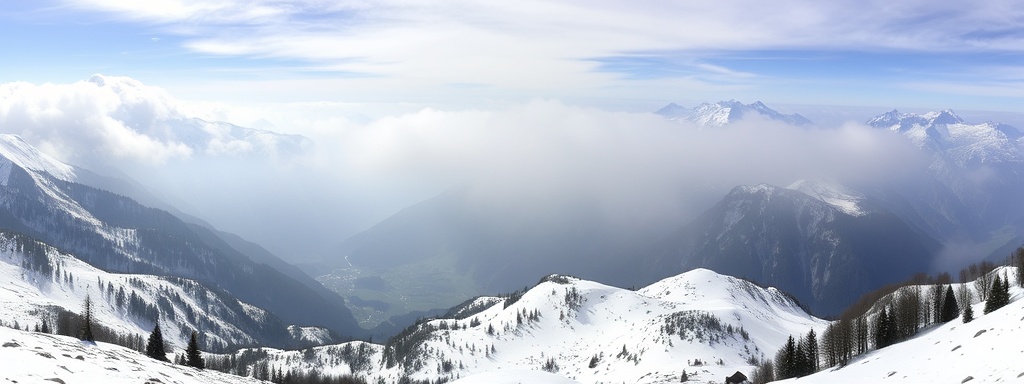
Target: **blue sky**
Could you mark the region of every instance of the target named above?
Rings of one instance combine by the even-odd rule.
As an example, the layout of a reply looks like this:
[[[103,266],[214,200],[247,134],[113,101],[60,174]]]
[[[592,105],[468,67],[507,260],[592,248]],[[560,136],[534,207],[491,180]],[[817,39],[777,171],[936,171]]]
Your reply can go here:
[[[216,1],[160,0],[141,2],[109,0],[6,1],[0,7],[0,82],[67,83],[86,79],[94,73],[132,77],[186,99],[233,103],[315,101],[437,104],[448,106],[473,106],[489,102],[520,102],[541,98],[620,109],[648,109],[670,102],[690,103],[728,99],[774,103],[1001,110],[1020,113],[1024,93],[1024,9],[1009,1],[973,1],[945,4],[928,1],[816,1],[644,2],[593,1],[369,1]]]

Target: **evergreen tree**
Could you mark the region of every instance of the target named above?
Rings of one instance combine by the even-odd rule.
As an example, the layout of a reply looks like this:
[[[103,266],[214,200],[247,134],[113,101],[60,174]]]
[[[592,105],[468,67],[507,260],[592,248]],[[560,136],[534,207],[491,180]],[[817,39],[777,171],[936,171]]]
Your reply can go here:
[[[889,322],[887,308],[883,307],[882,311],[877,316],[875,320],[875,344],[877,349],[883,348],[889,345],[890,333]]]
[[[987,314],[1000,308],[1008,304],[1009,302],[1008,282],[1006,282],[1006,279],[1001,279],[999,275],[996,274],[993,281],[991,291],[990,293],[984,309],[984,313]]]
[[[93,342],[95,340],[92,328],[92,322],[93,312],[91,302],[89,295],[87,295],[84,302],[83,307],[83,323],[80,335],[81,340]]]
[[[163,361],[168,361],[165,349],[161,330],[158,321],[149,337],[146,349],[146,355],[151,358]]]
[[[807,354],[805,345],[806,341],[802,336],[797,343],[795,352],[792,358],[792,364],[791,373],[793,377],[800,377],[806,375],[807,365]]]
[[[973,319],[973,311],[972,307],[970,303],[966,303],[962,306],[964,307],[963,312],[963,323],[968,323],[972,321]]]
[[[787,341],[786,345],[777,353],[775,366],[777,371],[775,377],[779,380],[784,380],[795,376],[795,368],[794,363],[797,347],[794,339],[791,335]]]
[[[942,312],[941,321],[944,323],[952,320],[956,318],[959,314],[960,310],[951,286],[947,286],[947,287],[942,308]]]
[[[198,349],[197,336],[197,332],[193,331],[186,351],[187,359],[187,365],[193,367],[200,369],[205,369],[205,364]]]
[[[806,337],[807,345],[806,349],[807,355],[807,374],[816,373],[820,365],[819,362],[819,353],[817,336],[813,328],[808,333]]]

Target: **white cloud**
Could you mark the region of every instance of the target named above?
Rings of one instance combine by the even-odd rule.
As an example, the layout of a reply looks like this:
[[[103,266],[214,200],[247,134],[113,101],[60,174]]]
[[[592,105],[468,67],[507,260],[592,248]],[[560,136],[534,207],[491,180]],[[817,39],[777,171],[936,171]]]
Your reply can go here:
[[[637,54],[669,54],[686,51],[700,58],[701,52],[788,49],[951,51],[1020,50],[1024,45],[1020,26],[1024,10],[1011,1],[977,1],[950,3],[927,1],[795,1],[771,2],[744,0],[727,2],[699,1],[674,2],[566,1],[529,0],[506,2],[484,1],[409,1],[335,2],[314,0],[232,1],[167,0],[152,2],[101,0],[69,0],[83,9],[102,10],[131,20],[147,22],[183,37],[185,47],[208,54],[281,58],[305,62],[308,69],[337,71],[375,77],[373,83],[393,89],[431,87],[449,84],[484,84],[514,91],[528,89],[533,97],[571,88],[582,92],[621,84],[618,74],[601,72],[591,59]],[[691,69],[707,71],[709,77],[728,75],[748,76],[743,72],[706,64],[697,59]],[[394,85],[380,78],[398,79]]]
[[[50,150],[51,154],[67,161],[82,164],[126,161],[139,161],[151,164],[158,164],[177,159],[185,159],[197,154],[213,155],[243,155],[256,153],[275,157],[280,143],[275,135],[246,131],[237,131],[231,125],[210,123],[199,119],[219,120],[235,112],[235,108],[216,103],[188,103],[176,99],[160,88],[147,86],[131,78],[96,75],[88,80],[69,84],[42,84],[14,83],[0,84],[0,126],[3,132],[19,134],[35,144]]]
[[[555,101],[537,101],[492,111],[448,112],[428,109],[351,128],[329,146],[346,155],[339,163],[352,165],[357,171],[473,185],[495,206],[523,203],[560,204],[564,199],[598,201],[613,216],[651,216],[679,214],[674,208],[703,210],[708,199],[717,199],[735,185],[765,183],[784,186],[803,178],[831,178],[859,186],[888,182],[922,165],[917,150],[896,134],[855,124],[831,129],[805,129],[761,121],[702,131],[692,126],[679,125],[649,113],[620,113],[568,106]]]
[[[60,85],[0,84],[0,125],[6,132],[17,133],[50,154],[86,167],[95,164],[117,168],[167,198],[169,202],[218,226],[261,241],[284,256],[298,256],[373,224],[399,209],[458,184],[473,186],[478,202],[494,209],[528,210],[564,206],[568,200],[597,204],[610,220],[630,226],[695,215],[736,185],[766,183],[785,186],[798,179],[823,177],[860,185],[886,182],[916,168],[916,149],[896,134],[854,125],[829,129],[803,129],[761,122],[704,130],[671,122],[651,113],[622,113],[543,100],[521,103],[499,103],[476,109],[456,109],[404,104],[294,103],[240,107],[218,103],[195,103],[179,101],[162,90],[125,78],[97,77],[89,81]],[[233,138],[229,124],[207,123],[190,126],[202,143],[196,143],[168,122],[196,116],[246,123],[255,122],[309,135],[317,144],[310,155],[284,162],[272,161],[275,156],[260,149],[275,146],[279,136],[256,133],[243,142]]]
[[[24,83],[10,83],[0,85],[0,125],[5,133],[16,133],[45,148],[50,148],[52,155],[70,161],[98,158],[139,160],[152,163],[159,163],[171,158],[190,156],[191,151],[188,147],[127,125],[126,121],[148,122],[174,112],[170,107],[162,102],[168,100],[166,94],[151,92],[143,93],[141,89],[115,87],[107,88],[96,84],[103,79],[98,77],[92,81],[61,85],[51,84],[36,85]],[[119,94],[114,88],[125,91]]]

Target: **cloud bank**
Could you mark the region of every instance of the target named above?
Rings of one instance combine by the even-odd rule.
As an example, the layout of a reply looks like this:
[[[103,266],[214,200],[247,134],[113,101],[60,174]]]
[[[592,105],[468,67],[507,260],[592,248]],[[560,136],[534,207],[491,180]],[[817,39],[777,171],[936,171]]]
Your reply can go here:
[[[216,115],[217,108],[208,104],[189,104],[176,99],[160,88],[147,86],[131,78],[96,75],[87,80],[69,84],[50,84],[9,83],[0,85],[0,125],[2,132],[18,134],[57,157],[73,163],[88,164],[107,162],[140,162],[148,164],[161,164],[168,161],[186,159],[199,155],[238,155],[256,153],[275,157],[281,144],[277,135],[204,120]]]
[[[64,85],[0,84],[0,125],[6,133],[17,133],[49,153],[79,165],[94,164],[121,170],[183,209],[223,228],[263,242],[272,250],[287,257],[307,258],[402,208],[455,186],[469,186],[481,209],[493,209],[496,215],[553,209],[575,201],[600,209],[603,217],[617,225],[645,225],[662,220],[676,221],[697,215],[736,185],[766,183],[785,186],[799,179],[826,178],[857,186],[887,183],[924,166],[917,149],[897,134],[853,124],[823,129],[800,128],[756,120],[713,129],[677,124],[652,113],[627,113],[567,105],[555,100],[539,100],[484,110],[443,110],[428,108],[365,120],[340,118],[321,111],[322,120],[303,113],[319,107],[296,103],[258,110],[194,104],[175,99],[162,90],[123,78],[95,77],[90,81]],[[225,123],[198,126],[205,136],[195,136],[195,125],[166,124],[199,116],[240,116],[278,126],[290,122],[274,120],[303,114],[308,119],[292,121],[291,129],[311,137],[315,144],[290,157],[274,156],[274,150],[254,151],[253,145],[281,148],[281,141],[238,140]]]

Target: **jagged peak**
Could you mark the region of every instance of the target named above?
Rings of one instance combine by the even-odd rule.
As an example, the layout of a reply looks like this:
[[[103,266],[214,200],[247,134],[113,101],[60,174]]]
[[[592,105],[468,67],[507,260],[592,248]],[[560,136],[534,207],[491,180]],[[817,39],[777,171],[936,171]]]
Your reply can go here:
[[[930,112],[921,116],[929,120],[930,123],[934,125],[939,124],[959,124],[964,123],[964,120],[957,115],[950,109],[946,108],[938,112]]]
[[[673,103],[656,112],[673,120],[694,122],[701,126],[723,126],[743,119],[749,116],[759,116],[766,119],[784,122],[792,125],[803,126],[812,124],[812,122],[799,114],[786,115],[772,109],[759,100],[748,105],[734,99],[726,101],[719,101],[715,103],[703,103],[692,109],[681,107]]]
[[[883,113],[872,118],[867,121],[867,125],[880,128],[898,127],[901,131],[909,128],[914,125],[918,125],[926,127],[930,127],[938,125],[963,124],[965,121],[949,108],[938,111],[934,111],[923,114],[907,113],[901,113],[896,109]]]

